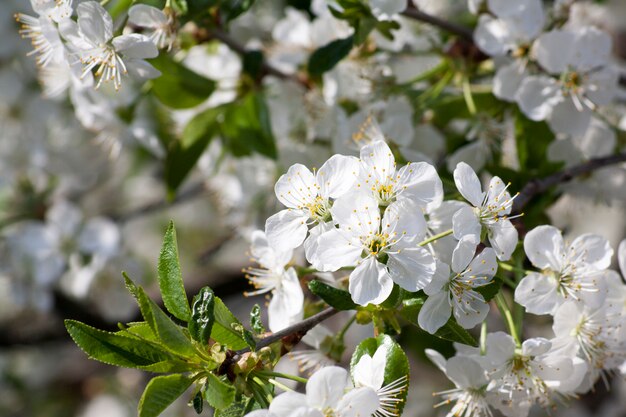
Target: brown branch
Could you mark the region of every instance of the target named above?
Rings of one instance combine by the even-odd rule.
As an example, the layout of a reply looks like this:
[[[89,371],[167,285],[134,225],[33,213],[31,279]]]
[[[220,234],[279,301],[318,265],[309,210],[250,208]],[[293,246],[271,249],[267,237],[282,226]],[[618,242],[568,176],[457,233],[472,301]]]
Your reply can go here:
[[[258,349],[268,346],[285,338],[294,335],[304,336],[311,329],[322,322],[340,312],[332,307],[330,307],[302,321],[292,325],[271,335],[264,338],[257,342],[256,347]],[[246,353],[250,349],[244,349],[236,353],[238,354]]]
[[[172,200],[164,199],[152,202],[140,207],[134,209],[126,213],[112,216],[112,219],[119,222],[127,222],[143,216],[152,214],[171,207],[181,203],[187,202],[202,195],[206,191],[204,183],[200,181],[200,182],[194,184],[182,191]]]
[[[238,54],[242,56],[250,52],[246,47],[235,40],[227,33],[218,29],[213,29],[209,30],[205,29],[198,29],[194,34],[194,36],[198,42],[203,42],[214,39],[221,42]],[[284,72],[273,66],[264,59],[261,64],[262,75],[271,75],[285,81],[292,81],[301,85],[308,89],[312,87],[306,79],[296,74],[289,74]]]
[[[447,21],[440,18],[423,12],[418,9],[410,2],[407,8],[402,14],[403,15],[418,21],[426,23],[439,28],[456,35],[471,43],[474,43],[472,29]]]
[[[599,169],[622,162],[626,162],[626,153],[619,153],[610,156],[592,159],[587,162],[577,165],[555,173],[544,178],[531,180],[524,186],[517,197],[515,198],[512,211],[519,214],[523,208],[537,195],[542,193],[555,186],[570,181],[576,177],[587,174]]]

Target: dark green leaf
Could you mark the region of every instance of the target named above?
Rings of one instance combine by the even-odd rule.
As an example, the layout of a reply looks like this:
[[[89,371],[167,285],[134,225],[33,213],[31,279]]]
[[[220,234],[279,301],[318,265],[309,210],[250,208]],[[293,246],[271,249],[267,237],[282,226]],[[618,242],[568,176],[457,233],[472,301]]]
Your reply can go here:
[[[161,293],[165,306],[170,313],[177,318],[183,321],[189,321],[191,314],[183,282],[180,266],[176,234],[174,223],[171,220],[165,235],[158,262],[158,280]]]
[[[214,321],[214,310],[215,300],[213,291],[208,287],[203,287],[193,299],[192,317],[188,324],[189,333],[193,339],[199,342],[203,345],[207,345],[210,337]]]
[[[232,385],[223,381],[212,373],[207,374],[207,382],[203,389],[203,396],[210,406],[216,409],[226,409],[232,404],[235,398],[236,390]]]
[[[198,160],[218,131],[217,123],[219,116],[223,110],[222,106],[208,109],[194,116],[187,124],[183,130],[182,139],[171,144],[168,150],[165,162],[165,177],[169,192],[173,194],[195,166]]]
[[[224,0],[220,6],[220,12],[223,18],[228,22],[236,18],[245,12],[253,5],[255,0]]]
[[[268,109],[262,94],[258,92],[251,92],[239,100],[224,107],[225,111],[223,120],[220,124],[221,135],[227,149],[235,156],[245,156],[255,152],[273,159],[277,158],[277,152],[271,127]]]
[[[190,339],[185,334],[182,328],[173,322],[159,307],[156,303],[150,299],[142,288],[138,287],[138,295],[137,299],[139,304],[142,315],[162,344],[174,352],[183,356],[192,357],[197,354]]]
[[[243,57],[243,71],[252,77],[252,79],[257,80],[261,77],[263,68],[264,57],[262,51],[258,50],[250,50],[245,53]]]
[[[308,285],[311,292],[319,297],[330,306],[340,311],[347,310],[352,310],[357,308],[357,305],[353,302],[349,292],[335,288],[322,282],[317,280],[312,280]]]
[[[478,293],[480,293],[487,302],[493,299],[500,290],[502,286],[503,282],[499,277],[494,277],[489,284],[475,288]]]
[[[188,10],[187,0],[173,0],[171,1],[172,9],[179,15],[183,15],[187,14]]]
[[[260,408],[256,402],[253,399],[243,396],[241,400],[236,401],[227,408],[219,410],[215,410],[214,417],[242,417],[246,416],[249,412]]]
[[[70,335],[76,344],[91,358],[107,364],[125,367],[142,369],[148,366],[152,365],[172,359],[170,355],[164,351],[150,344],[145,343],[135,338],[116,333],[112,333],[99,330],[77,321],[71,320],[66,320],[65,325]]]
[[[259,305],[255,304],[252,309],[250,315],[250,321],[252,330],[257,334],[261,334],[266,332],[261,317],[261,310]]]
[[[386,361],[383,386],[387,386],[392,383],[404,378],[406,379],[405,389],[398,393],[395,398],[401,400],[397,403],[398,415],[400,415],[405,404],[408,391],[409,378],[409,363],[406,355],[400,345],[387,335],[383,334],[375,338],[369,338],[362,341],[356,348],[351,359],[350,365],[352,373],[362,356],[366,354],[373,357],[378,349],[385,349],[386,353]]]
[[[204,403],[203,398],[201,392],[198,392],[194,397],[192,403],[193,407],[197,414],[201,414],[203,410],[203,405]]]
[[[316,50],[310,57],[308,64],[308,72],[313,76],[319,76],[330,70],[349,54],[353,46],[354,41],[353,36],[332,41]]]
[[[162,75],[152,81],[152,91],[159,100],[167,106],[177,109],[181,109],[194,107],[205,101],[212,94],[215,89],[216,83],[212,80],[206,78],[190,70],[181,64],[173,60],[168,54],[163,52],[157,58],[150,60],[150,63],[161,72]]]
[[[138,413],[139,417],[157,417],[170,405],[179,397],[191,386],[193,379],[180,374],[172,374],[174,375],[159,376],[152,379],[148,384],[140,400],[138,408]]]

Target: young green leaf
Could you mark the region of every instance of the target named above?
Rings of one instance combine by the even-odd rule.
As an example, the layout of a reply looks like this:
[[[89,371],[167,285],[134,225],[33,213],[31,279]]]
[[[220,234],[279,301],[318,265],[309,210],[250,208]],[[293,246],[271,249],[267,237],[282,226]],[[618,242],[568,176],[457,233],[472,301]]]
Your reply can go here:
[[[253,399],[244,396],[239,400],[234,402],[227,408],[215,410],[214,417],[243,417],[252,411],[261,408]]]
[[[396,406],[398,411],[397,415],[401,415],[402,410],[405,404],[408,391],[409,363],[406,355],[400,345],[392,339],[389,335],[382,334],[375,338],[369,338],[362,341],[356,348],[350,361],[351,372],[353,373],[356,365],[364,354],[373,357],[378,349],[384,349],[386,352],[386,361],[384,373],[383,387],[402,380],[406,378],[406,388],[398,393],[396,397],[397,401]]]
[[[168,348],[173,352],[188,357],[193,357],[197,354],[191,341],[185,334],[182,328],[173,322],[159,307],[156,303],[150,299],[142,288],[138,286],[138,295],[137,299],[139,304],[142,315],[162,344]]]
[[[244,339],[242,331],[243,327],[241,323],[229,310],[219,297],[215,297],[214,314],[214,322],[211,334],[211,338],[219,343],[229,347],[231,350],[238,350],[251,347],[248,342]]]
[[[210,337],[214,322],[214,310],[215,300],[213,291],[208,287],[203,287],[193,300],[192,313],[191,319],[188,324],[188,329],[190,334],[193,339],[199,342],[203,345],[207,345],[208,341]]]
[[[201,414],[203,410],[204,401],[201,392],[197,392],[192,401],[192,405],[197,414]]]
[[[312,280],[308,285],[311,292],[319,297],[330,306],[340,311],[347,310],[352,310],[357,308],[357,305],[353,302],[350,294],[346,291],[338,289],[317,280]]]
[[[165,235],[158,262],[158,279],[160,289],[165,306],[170,313],[177,318],[183,321],[189,321],[191,314],[183,282],[179,259],[176,234],[174,223],[171,220]]]
[[[325,72],[330,70],[349,54],[352,49],[354,42],[353,35],[346,38],[334,40],[314,51],[310,57],[308,64],[308,72],[313,76],[320,76]]]
[[[171,404],[185,392],[190,387],[193,382],[191,378],[181,374],[172,374],[174,375],[159,376],[152,379],[148,384],[140,400],[138,408],[138,417],[157,417]]]
[[[65,325],[67,330],[74,341],[90,358],[110,365],[114,365],[123,367],[143,369],[148,366],[167,361],[172,359],[172,356],[165,351],[153,345],[134,338],[117,333],[108,332],[96,329],[78,321],[70,320],[66,320]]]
[[[207,374],[207,382],[202,392],[205,399],[209,405],[216,409],[226,409],[232,404],[235,398],[236,391],[233,386],[223,381],[212,373]]]
[[[259,305],[255,304],[252,309],[250,313],[250,321],[251,327],[256,334],[261,334],[266,332],[266,331],[261,318],[261,310]]]
[[[166,53],[162,52],[157,58],[150,60],[150,63],[161,72],[161,76],[151,81],[152,86],[151,90],[158,99],[164,104],[175,109],[182,109],[195,107],[205,101],[215,91],[216,82],[206,78],[187,68],[183,65],[175,61]]]

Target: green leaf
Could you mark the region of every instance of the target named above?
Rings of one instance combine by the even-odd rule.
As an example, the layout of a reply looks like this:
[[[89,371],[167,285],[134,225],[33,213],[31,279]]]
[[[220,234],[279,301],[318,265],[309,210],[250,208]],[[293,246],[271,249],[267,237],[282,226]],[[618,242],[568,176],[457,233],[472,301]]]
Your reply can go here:
[[[234,401],[236,392],[235,388],[231,385],[222,381],[222,380],[210,372],[207,376],[207,382],[202,392],[205,399],[214,409],[227,409]]]
[[[165,105],[175,109],[182,109],[195,107],[205,101],[214,92],[216,85],[214,81],[206,78],[187,68],[180,63],[176,62],[166,53],[162,52],[158,57],[149,61],[153,66],[161,72],[161,76],[153,80],[151,90],[158,99]]]
[[[244,417],[250,412],[256,409],[261,409],[258,405],[253,399],[243,396],[241,400],[236,401],[227,408],[219,410],[215,410],[214,417]]]
[[[158,280],[161,293],[165,306],[170,313],[177,318],[183,321],[190,321],[191,313],[183,283],[182,275],[180,266],[175,226],[171,220],[165,235],[158,262]]]
[[[308,285],[311,292],[319,297],[330,306],[340,311],[357,309],[357,305],[353,302],[349,292],[335,288],[318,280],[312,280]]]
[[[138,417],[157,417],[190,387],[193,382],[192,378],[179,374],[172,374],[174,375],[159,376],[152,379],[148,384],[140,400],[138,408]]]
[[[254,4],[255,0],[226,0],[221,3],[220,8],[220,13],[227,23],[228,22],[233,20],[245,12]]]
[[[201,414],[203,410],[203,405],[204,403],[203,398],[201,392],[197,392],[192,401],[192,403],[193,407],[197,414]]]
[[[308,64],[308,72],[313,76],[319,76],[330,70],[349,54],[353,46],[354,40],[352,35],[346,38],[334,40],[314,51],[310,57]]]
[[[403,378],[406,378],[406,384],[405,389],[398,393],[396,397],[399,401],[397,404],[398,411],[398,415],[400,415],[405,404],[408,391],[409,377],[410,372],[408,358],[399,344],[392,339],[389,335],[382,334],[375,338],[369,338],[362,341],[356,348],[351,359],[350,365],[353,378],[354,378],[354,370],[361,357],[366,354],[373,357],[377,350],[382,348],[386,350],[386,360],[383,386],[387,386]]]
[[[217,107],[208,109],[196,115],[188,122],[183,131],[181,140],[173,142],[167,152],[165,163],[165,179],[169,192],[173,194],[195,166],[198,160],[218,131],[218,117],[223,112],[223,107]]]
[[[213,291],[208,287],[203,287],[193,299],[192,316],[188,324],[189,333],[193,339],[199,342],[203,345],[207,345],[210,337],[214,322],[214,310],[215,300]]]
[[[137,299],[139,304],[142,315],[162,344],[173,352],[188,357],[193,357],[197,354],[191,341],[185,334],[182,328],[173,322],[159,307],[156,303],[150,299],[142,288],[138,287]]]
[[[434,335],[440,338],[467,345],[477,347],[478,344],[473,336],[468,331],[463,328],[455,321],[454,317],[450,317],[447,323],[442,326]],[[426,295],[403,300],[400,315],[406,319],[407,321],[421,329],[418,323],[418,315],[426,299]]]
[[[115,333],[108,332],[96,329],[78,321],[70,320],[65,320],[65,325],[67,330],[74,341],[90,358],[110,365],[114,365],[123,367],[144,369],[145,367],[173,359],[170,354],[150,344],[145,343],[135,338]]]
[[[261,334],[267,332],[263,324],[261,317],[261,310],[259,305],[255,304],[252,309],[250,313],[250,322],[252,330],[257,334]]]
[[[224,345],[233,350],[240,350],[251,346],[246,342],[240,329],[243,329],[241,322],[233,315],[219,297],[215,297],[214,316],[215,320],[211,334],[211,338],[219,343]]]
[[[179,15],[183,15],[187,14],[188,10],[188,5],[186,0],[171,0],[172,9]]]
[[[475,288],[476,291],[482,295],[487,302],[493,299],[500,290],[503,284],[503,280],[497,277],[493,277],[489,284]]]
[[[250,92],[242,98],[234,102],[224,106],[225,111],[223,120],[220,124],[221,135],[225,146],[234,156],[246,156],[255,152],[273,159],[277,159],[277,151],[271,127],[269,113],[263,94],[259,92]]]

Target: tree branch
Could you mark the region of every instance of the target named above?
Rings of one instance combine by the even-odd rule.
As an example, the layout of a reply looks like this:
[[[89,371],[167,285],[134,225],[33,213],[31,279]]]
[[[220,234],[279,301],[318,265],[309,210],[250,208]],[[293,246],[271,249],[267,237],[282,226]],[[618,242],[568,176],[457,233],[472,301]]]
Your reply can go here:
[[[218,29],[205,30],[207,29],[199,29],[194,34],[197,41],[200,42],[216,39],[226,45],[232,50],[238,54],[243,56],[249,52],[244,45],[240,44],[227,33]],[[308,89],[311,87],[307,80],[295,74],[288,74],[271,65],[264,58],[261,64],[262,74],[271,75],[286,81],[290,80],[303,86]]]
[[[302,336],[314,327],[322,322],[340,312],[332,307],[330,307],[302,321],[292,325],[280,331],[274,333],[258,341],[256,348],[259,349],[270,345],[286,337],[298,334]],[[249,349],[244,349],[236,353],[241,354],[249,351]]]
[[[550,188],[563,183],[568,182],[577,177],[611,165],[626,161],[626,153],[619,153],[605,157],[592,159],[587,162],[571,167],[553,174],[541,179],[535,179],[528,182],[522,189],[517,197],[515,198],[512,211],[519,214],[523,208],[531,201],[533,197],[546,191]]]
[[[466,40],[471,43],[474,43],[472,29],[447,21],[440,18],[423,12],[417,9],[410,1],[407,9],[401,14],[412,19],[423,22],[442,29],[458,36]]]
[[[150,203],[119,215],[115,215],[111,217],[114,220],[122,223],[169,208],[175,205],[186,202],[202,195],[206,191],[204,183],[201,181],[194,184],[182,191],[172,200],[164,199]]]

